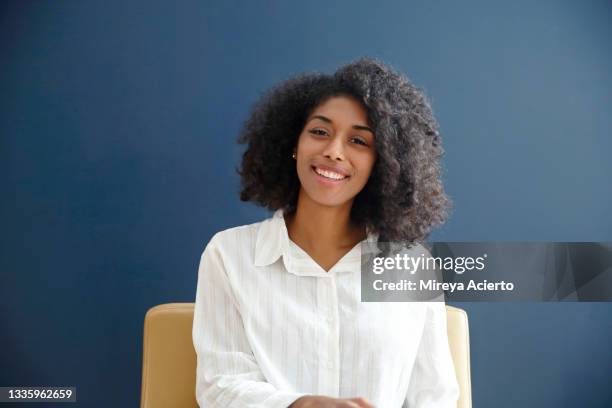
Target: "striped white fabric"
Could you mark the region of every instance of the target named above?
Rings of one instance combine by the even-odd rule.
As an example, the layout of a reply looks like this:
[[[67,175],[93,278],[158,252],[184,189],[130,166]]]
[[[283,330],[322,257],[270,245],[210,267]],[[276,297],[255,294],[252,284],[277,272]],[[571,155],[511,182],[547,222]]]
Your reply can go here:
[[[456,407],[458,388],[447,339],[445,303],[360,303],[360,245],[356,246],[327,272],[289,238],[281,209],[270,218],[262,222],[233,228],[215,234],[204,250],[200,263],[194,315],[193,340],[197,355],[196,398],[201,407],[286,407],[302,395],[323,395],[340,398],[365,397],[380,408],[407,407]],[[377,239],[371,233],[367,240]]]

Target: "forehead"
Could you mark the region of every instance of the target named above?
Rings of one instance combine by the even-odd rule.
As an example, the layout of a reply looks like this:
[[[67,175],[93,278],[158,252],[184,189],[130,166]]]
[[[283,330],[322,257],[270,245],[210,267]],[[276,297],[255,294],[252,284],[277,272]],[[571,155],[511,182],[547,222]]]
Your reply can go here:
[[[322,115],[329,118],[334,122],[347,123],[351,125],[367,125],[369,121],[366,108],[360,101],[353,97],[349,96],[334,96],[325,100],[314,108],[310,116],[317,115]]]

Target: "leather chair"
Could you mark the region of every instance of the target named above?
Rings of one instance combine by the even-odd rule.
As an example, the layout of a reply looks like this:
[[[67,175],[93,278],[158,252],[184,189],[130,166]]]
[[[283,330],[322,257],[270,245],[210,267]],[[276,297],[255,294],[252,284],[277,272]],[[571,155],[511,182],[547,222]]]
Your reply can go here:
[[[195,396],[196,355],[192,341],[193,303],[172,303],[154,306],[146,313],[144,325],[143,358],[141,396],[141,408],[149,408],[198,407]],[[447,305],[448,335],[461,395],[457,408],[471,408],[471,387],[468,321],[466,311]]]

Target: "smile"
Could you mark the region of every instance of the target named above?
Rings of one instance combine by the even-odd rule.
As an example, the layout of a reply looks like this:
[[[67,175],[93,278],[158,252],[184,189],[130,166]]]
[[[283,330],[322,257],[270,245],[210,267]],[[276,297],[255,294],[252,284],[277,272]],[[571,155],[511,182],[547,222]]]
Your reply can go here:
[[[328,170],[321,169],[317,167],[313,166],[313,171],[318,175],[322,177],[331,181],[341,181],[348,178],[350,176],[348,176],[341,174]]]

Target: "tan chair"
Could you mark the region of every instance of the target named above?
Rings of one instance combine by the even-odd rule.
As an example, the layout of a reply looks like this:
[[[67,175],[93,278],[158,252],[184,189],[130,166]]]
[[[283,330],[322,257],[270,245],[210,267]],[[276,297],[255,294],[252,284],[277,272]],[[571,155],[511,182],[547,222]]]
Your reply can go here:
[[[159,305],[152,308],[146,314],[144,326],[142,384],[141,389],[141,408],[147,408],[198,407],[195,396],[196,356],[192,341],[193,303],[172,303]],[[458,408],[471,408],[470,364],[469,349],[469,335],[467,314],[461,309],[447,306],[449,341],[461,393]]]

